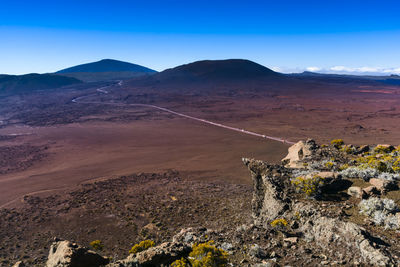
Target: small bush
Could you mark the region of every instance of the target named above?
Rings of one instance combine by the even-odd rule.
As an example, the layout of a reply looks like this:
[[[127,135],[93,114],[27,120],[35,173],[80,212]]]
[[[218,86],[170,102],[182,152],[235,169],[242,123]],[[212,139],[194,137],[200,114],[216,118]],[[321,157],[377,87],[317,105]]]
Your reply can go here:
[[[389,199],[383,199],[372,197],[366,200],[363,200],[359,203],[360,213],[370,217],[376,225],[383,225],[387,229],[398,229],[400,226],[398,221],[393,214],[398,210],[398,208],[393,200]]]
[[[294,185],[296,189],[296,191],[305,193],[308,196],[315,196],[319,194],[320,193],[320,189],[325,183],[324,178],[321,177],[317,175],[315,175],[310,178],[309,178],[302,176],[297,177],[291,180],[292,185]]]
[[[394,149],[394,147],[392,146],[385,146],[379,145],[375,147],[374,150],[375,153],[384,154],[391,153]]]
[[[344,141],[341,139],[335,139],[331,141],[331,145],[332,145],[337,148],[340,148],[343,144],[344,146]]]
[[[188,262],[185,258],[182,258],[179,260],[174,261],[171,265],[171,267],[189,267]]]
[[[350,145],[344,145],[339,149],[342,151],[346,153],[347,154],[352,154],[356,152],[356,150],[354,146]]]
[[[349,164],[346,163],[346,164],[341,165],[339,168],[340,171],[344,170],[350,167]]]
[[[193,245],[192,250],[189,255],[188,259],[183,258],[179,260],[174,261],[171,265],[173,267],[223,267],[227,266],[228,260],[228,253],[221,249],[217,248],[213,245],[213,241],[209,241],[209,242],[197,244]]]
[[[334,163],[330,161],[329,161],[324,164],[327,169],[332,169],[334,165]]]
[[[131,249],[129,252],[131,254],[135,254],[148,249],[149,248],[154,246],[155,245],[154,241],[150,240],[143,240],[145,241],[141,241],[139,244],[135,244]]]
[[[91,242],[90,241],[90,246],[94,249],[98,251],[101,251],[104,247],[104,245],[103,245],[101,240],[95,240]]]
[[[270,223],[272,227],[287,227],[288,225],[288,223],[286,219],[282,218],[278,219],[273,220],[271,223]]]
[[[374,169],[370,168],[365,168],[365,169],[358,167],[349,167],[339,172],[340,176],[341,174],[343,178],[360,178],[366,181],[369,181],[369,179],[376,177],[379,175],[378,171]]]
[[[379,174],[377,178],[390,181],[395,181],[400,180],[400,174],[398,173],[390,173],[384,172],[380,174]]]
[[[395,172],[400,173],[400,158],[398,158],[392,165],[392,170]]]

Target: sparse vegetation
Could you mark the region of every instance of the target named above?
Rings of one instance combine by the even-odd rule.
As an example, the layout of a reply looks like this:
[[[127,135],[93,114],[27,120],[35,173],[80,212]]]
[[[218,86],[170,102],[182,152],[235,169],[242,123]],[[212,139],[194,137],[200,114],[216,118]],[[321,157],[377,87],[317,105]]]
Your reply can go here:
[[[280,219],[276,219],[274,220],[270,223],[272,227],[287,227],[288,225],[288,224],[287,220],[283,218],[278,218]]]
[[[344,146],[344,141],[341,139],[335,139],[331,141],[331,145],[332,145],[337,148],[340,149],[343,144]]]
[[[209,241],[209,242],[197,244],[193,245],[192,250],[189,255],[188,260],[184,258],[177,260],[170,265],[176,267],[223,267],[227,266],[228,260],[228,253],[223,250],[218,248],[213,245],[213,241]]]
[[[332,169],[332,168],[334,165],[334,163],[330,161],[329,161],[324,164],[327,169]]]
[[[149,248],[154,246],[155,244],[155,242],[151,240],[145,240],[143,241],[142,241],[138,244],[136,244],[130,249],[129,253],[131,254],[135,254],[148,249]]]
[[[317,175],[313,175],[312,177],[301,176],[295,177],[295,178],[291,180],[291,184],[294,185],[295,188],[297,192],[301,192],[306,194],[308,196],[315,196],[319,194],[320,192],[320,188],[325,184],[324,179],[323,177]]]
[[[385,198],[386,199],[382,199],[375,197],[368,198],[370,199],[363,200],[359,203],[360,213],[370,217],[376,225],[382,225],[386,229],[398,229],[400,226],[398,220],[393,213],[398,211],[398,207],[393,200]]]
[[[95,240],[91,242],[90,241],[90,246],[94,249],[98,251],[99,251],[103,250],[104,246],[101,240]]]
[[[171,265],[171,267],[189,267],[188,261],[184,258],[182,258],[179,260],[174,261]]]

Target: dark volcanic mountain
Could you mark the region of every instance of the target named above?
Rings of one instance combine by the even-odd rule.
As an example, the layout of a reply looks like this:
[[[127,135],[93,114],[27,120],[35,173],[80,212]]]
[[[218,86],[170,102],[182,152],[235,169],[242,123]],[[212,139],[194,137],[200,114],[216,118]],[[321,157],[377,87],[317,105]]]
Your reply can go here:
[[[252,61],[240,59],[231,59],[227,60],[205,60],[183,65],[170,69],[168,69],[154,76],[154,78],[163,81],[172,80],[197,81],[201,82],[208,81],[238,81],[242,80],[266,78],[277,77],[281,77],[282,75]]]
[[[74,78],[51,74],[27,74],[25,75],[0,75],[0,92],[28,92],[38,90],[55,89],[64,86],[81,83],[81,81]]]
[[[195,90],[199,93],[206,91],[247,90],[265,87],[265,84],[271,85],[277,82],[291,79],[285,75],[275,72],[259,64],[248,60],[238,59],[229,59],[227,60],[209,60],[199,61],[169,69],[153,75],[146,77],[139,78],[131,80],[129,84],[136,87],[149,87],[153,89],[161,89],[177,91],[190,91]]]
[[[94,81],[114,80],[119,79],[127,79],[143,75],[156,73],[156,71],[139,65],[121,61],[109,59],[104,59],[99,61],[75,66],[58,71],[57,74],[61,74],[65,76],[74,77],[81,80],[89,82]]]

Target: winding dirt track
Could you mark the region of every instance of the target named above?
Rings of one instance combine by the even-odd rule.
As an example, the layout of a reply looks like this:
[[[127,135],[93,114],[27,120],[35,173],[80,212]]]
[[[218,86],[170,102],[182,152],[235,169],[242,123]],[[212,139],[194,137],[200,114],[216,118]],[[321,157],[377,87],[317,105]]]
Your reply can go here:
[[[121,105],[128,106],[138,106],[147,107],[160,110],[169,113],[182,117],[201,122],[207,124],[234,131],[253,136],[280,142],[292,145],[296,143],[289,141],[282,138],[270,136],[262,134],[257,133],[243,129],[237,128],[214,122],[199,118],[184,114],[165,108],[154,105],[144,104],[133,104],[113,103],[107,102],[85,101],[81,101],[79,100],[85,98],[89,96],[82,96],[71,100],[75,103],[94,104],[101,104],[121,106]],[[113,84],[108,86],[104,86],[95,90],[101,93],[108,94],[107,88],[114,86]],[[118,81],[117,86],[122,86],[123,81]]]

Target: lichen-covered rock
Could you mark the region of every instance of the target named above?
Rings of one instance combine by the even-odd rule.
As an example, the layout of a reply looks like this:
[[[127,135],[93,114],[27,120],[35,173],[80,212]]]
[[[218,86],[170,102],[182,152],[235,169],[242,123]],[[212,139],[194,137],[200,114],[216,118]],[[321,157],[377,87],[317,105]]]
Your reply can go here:
[[[288,176],[287,169],[278,165],[269,165],[262,161],[244,158],[243,161],[250,171],[253,181],[252,215],[255,220],[256,225],[264,226],[269,224],[271,220],[273,220],[277,218],[289,209],[290,201],[288,197],[289,181]]]
[[[109,259],[102,256],[93,251],[89,250],[74,243],[67,241],[57,241],[51,245],[47,262],[45,267],[81,267],[92,266],[90,267],[102,266],[108,263]]]
[[[378,248],[373,247],[370,243],[368,235],[365,229],[353,223],[343,221],[338,218],[331,218],[321,215],[312,205],[296,204],[293,209],[300,213],[301,222],[299,230],[303,232],[305,240],[312,242],[321,247],[333,247],[342,249],[344,253],[350,251],[350,253],[354,258],[359,257],[361,258],[363,262],[376,266],[388,266],[392,264],[391,258],[386,255],[385,251]]]

